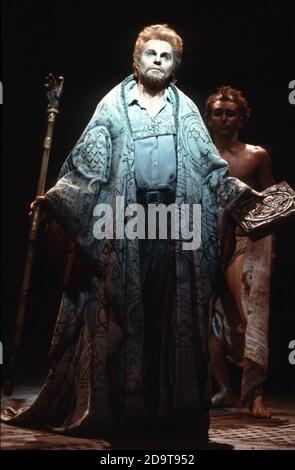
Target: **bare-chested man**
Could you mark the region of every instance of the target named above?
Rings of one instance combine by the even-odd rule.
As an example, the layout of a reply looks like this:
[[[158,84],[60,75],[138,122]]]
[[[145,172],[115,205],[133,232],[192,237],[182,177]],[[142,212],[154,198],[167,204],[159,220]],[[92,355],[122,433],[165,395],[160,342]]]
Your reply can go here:
[[[272,253],[272,237],[267,237],[254,243],[237,230],[228,234],[227,250],[230,245],[234,246],[223,273],[217,294],[219,298],[213,310],[213,331],[210,343],[212,374],[217,390],[212,399],[214,406],[233,406],[237,403],[230,379],[227,360],[243,368],[240,395],[241,403],[246,403],[254,417],[271,417],[263,402],[262,385],[266,378],[268,351],[268,317],[269,283]],[[270,157],[264,148],[244,143],[239,140],[239,129],[243,127],[249,116],[250,109],[246,100],[240,91],[224,85],[206,99],[206,120],[215,144],[221,155],[229,163],[229,175],[236,177],[259,191],[263,190],[274,183]]]

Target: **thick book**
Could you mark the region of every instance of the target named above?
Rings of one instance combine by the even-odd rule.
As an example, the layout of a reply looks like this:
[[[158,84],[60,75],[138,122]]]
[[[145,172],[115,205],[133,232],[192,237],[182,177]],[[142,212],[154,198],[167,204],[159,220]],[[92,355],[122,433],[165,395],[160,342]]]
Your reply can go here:
[[[285,180],[272,186],[261,192],[261,196],[250,195],[246,192],[229,208],[229,212],[236,222],[247,236],[254,241],[264,237],[274,232],[280,226],[285,223],[295,222],[295,193]]]

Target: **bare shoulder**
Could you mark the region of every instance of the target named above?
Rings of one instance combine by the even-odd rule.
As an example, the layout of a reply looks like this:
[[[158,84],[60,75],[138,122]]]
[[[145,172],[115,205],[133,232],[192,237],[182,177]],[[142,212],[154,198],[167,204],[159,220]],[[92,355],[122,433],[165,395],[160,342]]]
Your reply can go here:
[[[255,159],[258,164],[263,165],[269,162],[270,162],[270,158],[269,154],[266,149],[260,146],[248,144],[246,144],[246,150],[249,155],[251,155],[251,157]]]
[[[263,148],[263,147],[251,145],[247,145],[248,153],[251,157],[253,164],[257,171],[257,187],[263,190],[275,183],[274,180],[272,168],[272,163],[269,155],[266,149]]]
[[[248,144],[246,144],[246,151],[256,156],[257,154],[258,158],[260,155],[262,158],[269,155],[266,149],[260,146]]]

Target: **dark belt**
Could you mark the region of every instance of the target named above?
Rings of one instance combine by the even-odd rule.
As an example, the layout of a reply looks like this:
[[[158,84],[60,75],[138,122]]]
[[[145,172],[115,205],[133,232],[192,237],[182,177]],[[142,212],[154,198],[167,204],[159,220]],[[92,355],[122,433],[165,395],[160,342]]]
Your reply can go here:
[[[154,190],[148,191],[138,190],[137,193],[137,203],[142,205],[155,204],[163,204],[168,205],[175,202],[175,191],[165,189],[161,190]]]

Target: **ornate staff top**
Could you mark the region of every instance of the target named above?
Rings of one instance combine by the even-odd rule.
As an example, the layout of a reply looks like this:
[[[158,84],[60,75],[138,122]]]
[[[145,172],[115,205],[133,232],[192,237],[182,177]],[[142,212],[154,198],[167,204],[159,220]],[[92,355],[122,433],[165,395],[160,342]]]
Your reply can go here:
[[[47,96],[48,102],[47,111],[49,112],[53,112],[58,113],[59,111],[59,103],[61,95],[63,90],[64,79],[61,75],[57,80],[53,75],[54,74],[49,73],[49,74],[46,78],[45,86],[47,89]]]

